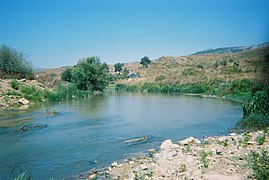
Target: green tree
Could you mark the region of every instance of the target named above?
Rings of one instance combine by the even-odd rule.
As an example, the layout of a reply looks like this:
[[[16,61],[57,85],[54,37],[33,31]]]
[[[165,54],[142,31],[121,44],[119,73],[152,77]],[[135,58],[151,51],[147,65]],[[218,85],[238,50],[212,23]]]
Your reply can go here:
[[[115,71],[116,72],[120,72],[118,73],[122,72],[124,64],[122,63],[117,63],[114,65]]]
[[[27,79],[33,78],[33,74],[32,67],[30,62],[26,61],[22,53],[20,53],[14,49],[11,48],[5,45],[1,45],[0,50],[0,76],[2,76],[2,78],[12,77],[15,78],[29,78]]]
[[[145,68],[149,67],[148,66],[151,62],[152,61],[148,58],[150,57],[144,56],[145,57],[141,58],[140,65],[141,63],[143,67]]]
[[[65,81],[70,82],[72,81],[72,68],[67,68],[63,70],[61,74],[61,79]]]
[[[74,68],[73,67],[72,74],[72,82],[76,84],[77,88],[81,90],[94,90],[101,91],[105,89],[109,83],[109,69],[106,63],[101,63],[99,58],[97,57],[87,57],[87,58],[80,60]]]

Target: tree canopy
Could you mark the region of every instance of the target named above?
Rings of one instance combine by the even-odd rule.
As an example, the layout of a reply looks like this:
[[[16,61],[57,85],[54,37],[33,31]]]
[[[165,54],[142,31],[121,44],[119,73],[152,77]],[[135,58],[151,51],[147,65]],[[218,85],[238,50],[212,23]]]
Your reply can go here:
[[[144,56],[145,57],[141,58],[140,65],[141,63],[143,67],[145,68],[149,67],[148,66],[151,62],[152,61],[148,58],[150,57]]]
[[[22,53],[20,53],[16,50],[9,47],[5,45],[1,45],[0,50],[0,77],[3,78],[10,78],[8,77],[16,78],[20,78],[18,79],[25,78],[29,78],[27,79],[33,78],[33,73],[31,63],[25,59]]]
[[[67,68],[63,70],[61,74],[61,79],[65,81],[70,82],[72,81],[72,68]]]
[[[124,64],[122,63],[117,63],[114,65],[115,71],[116,72],[120,72],[118,73],[122,72]]]
[[[73,83],[77,86],[78,89],[83,90],[93,90],[102,91],[106,88],[109,83],[109,69],[106,63],[101,63],[100,59],[97,57],[88,57],[81,60],[72,68],[72,72],[71,81]]]

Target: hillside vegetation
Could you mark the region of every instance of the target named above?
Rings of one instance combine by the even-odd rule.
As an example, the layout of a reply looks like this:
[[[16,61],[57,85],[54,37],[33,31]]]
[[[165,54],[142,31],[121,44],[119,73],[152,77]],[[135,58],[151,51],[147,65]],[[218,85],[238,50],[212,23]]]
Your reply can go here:
[[[125,67],[130,70],[136,72],[141,75],[142,79],[119,81],[122,83],[131,83],[152,82],[173,84],[177,83],[186,84],[190,84],[208,82],[213,80],[217,80],[222,82],[246,79],[254,80],[256,81],[265,80],[264,77],[268,77],[269,71],[268,67],[268,63],[265,59],[269,57],[269,47],[267,47],[243,52],[239,53],[213,54],[195,55],[175,57],[169,56],[161,57],[157,60],[153,61],[148,68],[141,68],[138,63],[125,64]]]

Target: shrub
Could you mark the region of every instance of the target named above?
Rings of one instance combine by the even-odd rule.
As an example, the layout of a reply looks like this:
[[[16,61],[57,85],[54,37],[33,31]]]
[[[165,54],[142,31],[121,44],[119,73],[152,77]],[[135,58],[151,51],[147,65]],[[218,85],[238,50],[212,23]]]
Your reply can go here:
[[[12,79],[10,83],[12,88],[16,90],[19,90],[20,84],[17,80],[13,79],[13,81]]]
[[[254,96],[251,97],[243,106],[243,116],[246,117],[251,116],[253,114],[268,115],[269,107],[269,99],[268,94],[264,91],[257,91]]]
[[[182,72],[182,75],[185,76],[195,75],[194,69],[192,68],[186,68],[188,69],[184,69]]]
[[[249,131],[252,130],[263,129],[269,126],[269,99],[268,94],[264,91],[257,91],[254,96],[251,97],[243,106],[243,117],[240,121],[236,123],[236,129],[241,130],[245,130]]]
[[[203,69],[203,65],[202,64],[198,64],[195,66],[199,69]]]
[[[61,79],[65,81],[70,82],[72,81],[72,68],[67,68],[63,70],[61,74]]]
[[[254,173],[254,176],[258,179],[264,180],[268,179],[269,175],[269,156],[267,151],[265,150],[263,150],[261,154],[260,154],[256,152],[252,152],[249,157],[250,165]]]
[[[217,60],[212,64],[212,68],[213,67],[216,69],[220,64],[218,60]]]
[[[227,62],[228,61],[224,60],[220,62],[220,65],[225,66],[227,66]]]
[[[160,75],[156,77],[155,80],[156,81],[161,81],[167,78],[163,75]]]

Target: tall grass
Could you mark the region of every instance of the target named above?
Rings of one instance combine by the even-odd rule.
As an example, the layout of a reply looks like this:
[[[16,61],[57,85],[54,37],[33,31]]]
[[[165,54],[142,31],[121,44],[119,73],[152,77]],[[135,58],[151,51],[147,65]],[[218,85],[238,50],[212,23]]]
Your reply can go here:
[[[269,126],[269,92],[267,91],[257,91],[250,99],[243,104],[243,117],[238,123],[237,121],[236,128],[238,130],[245,131],[249,131],[254,130],[263,129]]]
[[[91,91],[86,91],[78,90],[76,86],[73,84],[69,84],[67,85],[59,85],[54,89],[56,90],[49,90],[42,88],[38,88],[34,86],[22,86],[21,89],[22,96],[27,99],[36,102],[43,102],[47,101],[54,102],[58,102],[75,98],[85,98],[94,93]]]
[[[162,93],[175,94],[173,93],[180,94],[194,93],[205,94],[209,94],[222,95],[220,96],[232,94],[233,95],[247,95],[251,93],[253,88],[257,85],[257,83],[251,80],[245,79],[241,80],[238,80],[223,82],[218,81],[220,80],[212,80],[205,82],[197,84],[177,84],[153,83],[130,84],[116,84],[115,89],[118,91],[142,92]]]

